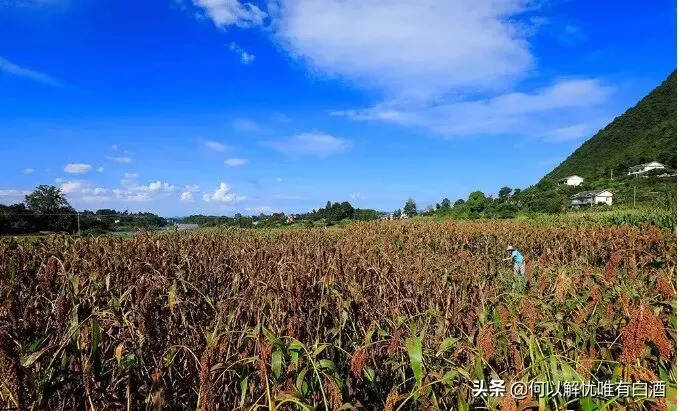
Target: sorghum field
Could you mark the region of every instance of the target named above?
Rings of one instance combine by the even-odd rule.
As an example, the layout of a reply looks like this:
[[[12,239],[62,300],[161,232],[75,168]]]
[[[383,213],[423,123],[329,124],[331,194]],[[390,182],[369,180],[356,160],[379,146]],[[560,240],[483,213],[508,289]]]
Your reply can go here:
[[[529,407],[566,408],[568,398],[472,398],[471,380],[496,378],[508,381],[667,381],[667,402],[640,398],[574,399],[567,405],[572,409],[629,408],[664,409],[675,401],[676,375],[676,244],[673,231],[655,227],[569,226],[532,225],[513,221],[478,222],[388,222],[356,223],[342,229],[260,231],[240,230],[199,231],[187,234],[141,234],[132,238],[52,236],[29,241],[6,238],[0,241],[0,406],[24,409],[162,409],[256,409],[461,409],[474,406],[511,410]],[[510,264],[501,261],[508,243],[522,250],[528,262],[525,292],[515,280]]]

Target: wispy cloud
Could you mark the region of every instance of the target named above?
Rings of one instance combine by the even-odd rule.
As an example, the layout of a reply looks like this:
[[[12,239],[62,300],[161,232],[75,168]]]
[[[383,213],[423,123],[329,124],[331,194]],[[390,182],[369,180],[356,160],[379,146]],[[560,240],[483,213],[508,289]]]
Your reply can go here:
[[[548,87],[530,92],[517,92],[502,94],[491,98],[436,104],[417,105],[403,104],[382,104],[366,109],[333,111],[331,115],[340,115],[361,121],[367,120],[393,123],[406,126],[423,128],[445,137],[480,135],[511,134],[565,140],[585,129],[580,123],[591,123],[591,108],[602,104],[614,90],[597,79],[576,79],[559,81]],[[579,125],[574,127],[572,121],[577,121]],[[566,117],[571,123],[564,123]]]
[[[229,45],[229,49],[238,55],[239,55],[241,63],[247,65],[253,62],[255,58],[255,55],[246,51],[236,43],[232,41]]]
[[[21,172],[26,175],[33,174],[35,170],[32,168],[24,168]]]
[[[0,71],[16,76],[30,79],[50,86],[61,87],[61,83],[52,77],[44,73],[26,68],[12,62],[0,56]]]
[[[132,158],[125,156],[107,156],[106,159],[114,162],[128,164],[133,162]]]
[[[237,167],[246,165],[248,162],[248,160],[243,158],[230,158],[224,161],[225,165],[229,166],[230,167]]]
[[[254,121],[250,119],[244,118],[238,118],[233,121],[233,127],[235,131],[242,133],[267,133],[271,131],[269,129]]]
[[[203,140],[202,143],[207,149],[214,151],[220,152],[224,152],[230,149],[229,146],[219,142],[210,140]]]
[[[240,27],[247,27],[261,25],[268,15],[257,6],[251,3],[242,3],[238,0],[193,0],[193,4],[201,9],[204,16],[210,18],[217,27],[224,29],[232,25]]]
[[[92,168],[92,166],[88,164],[80,163],[70,163],[65,166],[64,169],[65,172],[71,174],[84,174],[89,172]]]
[[[323,132],[317,131],[297,134],[288,138],[262,142],[266,145],[280,152],[293,155],[324,157],[343,152],[349,149],[352,145],[351,141],[333,136]]]
[[[194,201],[193,197],[193,193],[189,191],[185,191],[181,193],[180,197],[180,201],[185,202],[192,202]]]

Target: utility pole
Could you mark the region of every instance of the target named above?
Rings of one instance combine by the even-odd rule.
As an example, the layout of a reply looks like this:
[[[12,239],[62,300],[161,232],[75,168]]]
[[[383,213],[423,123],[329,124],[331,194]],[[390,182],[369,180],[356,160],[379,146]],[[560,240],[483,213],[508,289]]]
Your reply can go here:
[[[77,222],[78,236],[82,235],[81,234],[80,227],[80,219],[79,212],[77,212]]]
[[[612,171],[614,170],[610,169],[610,180],[612,181],[613,180],[612,175]]]

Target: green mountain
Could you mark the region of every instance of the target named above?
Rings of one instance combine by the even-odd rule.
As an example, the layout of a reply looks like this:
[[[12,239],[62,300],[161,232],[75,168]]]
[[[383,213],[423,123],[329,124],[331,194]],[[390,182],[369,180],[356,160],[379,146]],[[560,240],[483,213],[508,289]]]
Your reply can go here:
[[[665,81],[635,105],[613,121],[584,143],[558,166],[541,180],[539,184],[550,183],[567,176],[578,175],[589,181],[609,177],[612,169],[614,177],[626,175],[628,167],[650,161],[658,161],[676,170],[677,135],[676,124],[677,119],[676,80],[676,69]]]

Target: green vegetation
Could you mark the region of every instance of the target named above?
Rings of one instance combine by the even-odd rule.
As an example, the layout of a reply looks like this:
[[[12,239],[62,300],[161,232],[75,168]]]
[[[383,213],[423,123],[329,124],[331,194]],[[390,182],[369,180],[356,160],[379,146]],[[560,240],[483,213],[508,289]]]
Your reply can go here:
[[[7,206],[0,204],[0,235],[18,235],[42,232],[40,231],[75,233],[79,228],[82,234],[98,234],[113,231],[131,231],[141,228],[158,228],[167,225],[167,220],[151,213],[130,213],[126,211],[122,212],[110,209],[100,209],[95,212],[87,210],[78,212],[70,205],[62,192],[56,186],[40,185],[31,193],[26,195],[24,203],[20,203]]]
[[[356,220],[361,221],[376,220],[379,216],[377,211],[370,209],[364,209],[354,208],[349,202],[335,203],[328,201],[325,207],[305,213],[286,215],[285,213],[261,214],[257,216],[244,216],[238,212],[234,217],[222,216],[216,216],[194,215],[176,220],[179,222],[197,224],[202,227],[228,227],[251,228],[271,228],[287,226],[302,226],[306,227],[323,226],[332,226]]]
[[[645,97],[636,105],[614,120],[586,142],[551,172],[544,177],[540,182],[555,182],[559,179],[571,175],[582,176],[586,181],[609,177],[612,169],[614,178],[626,175],[628,167],[651,161],[658,161],[676,170],[677,135],[676,124],[676,71],[673,71],[664,82]]]
[[[488,197],[479,191],[471,193],[466,201],[460,199],[451,207],[448,198],[428,210],[423,215],[464,219],[489,218],[511,218],[518,215],[529,216],[541,213],[562,213],[569,218],[574,217],[570,205],[571,196],[581,191],[609,189],[613,192],[613,210],[623,209],[621,215],[629,215],[628,209],[642,207],[644,213],[651,207],[669,210],[673,216],[669,220],[663,216],[658,220],[667,225],[667,221],[676,221],[676,177],[664,175],[674,173],[676,168],[676,70],[661,84],[635,106],[617,118],[587,141],[563,162],[536,184],[522,191],[504,187],[499,192],[497,198]],[[628,167],[651,161],[661,161],[667,169],[648,172],[641,176],[627,176]],[[584,178],[584,182],[576,187],[559,184],[559,179],[575,174]],[[622,219],[603,217],[597,220],[613,222],[627,221],[627,217]],[[607,210],[611,207],[595,207],[592,211]],[[635,217],[631,221],[635,224],[645,219]],[[655,222],[655,212],[646,222]],[[637,217],[640,212],[632,212]]]

